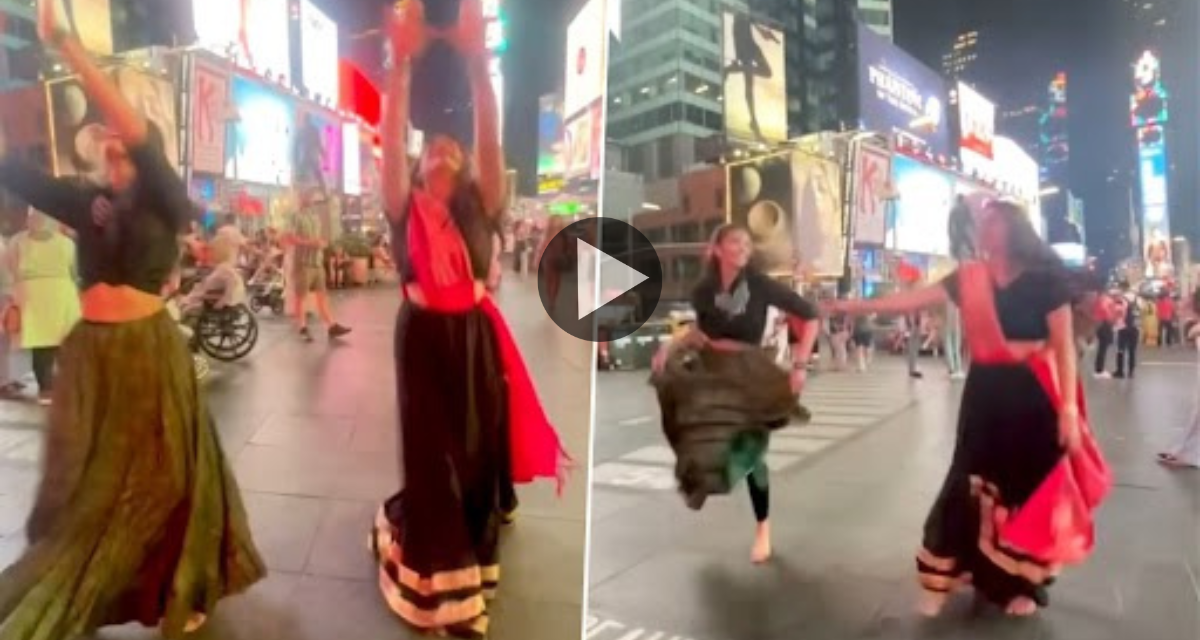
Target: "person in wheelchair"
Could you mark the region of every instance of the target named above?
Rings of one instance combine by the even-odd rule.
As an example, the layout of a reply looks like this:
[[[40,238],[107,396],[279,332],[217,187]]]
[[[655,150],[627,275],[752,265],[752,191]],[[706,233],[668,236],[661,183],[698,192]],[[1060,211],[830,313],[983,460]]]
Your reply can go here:
[[[246,286],[237,267],[238,245],[229,238],[217,237],[210,246],[210,254],[214,264],[212,271],[181,301],[180,309],[185,320],[200,315],[206,308],[221,309],[231,309],[246,303]]]

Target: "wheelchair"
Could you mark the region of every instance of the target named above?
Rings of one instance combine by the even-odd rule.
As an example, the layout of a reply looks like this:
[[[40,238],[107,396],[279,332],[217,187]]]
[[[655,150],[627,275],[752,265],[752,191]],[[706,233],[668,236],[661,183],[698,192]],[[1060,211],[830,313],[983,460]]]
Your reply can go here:
[[[256,345],[259,337],[259,326],[254,313],[245,304],[221,308],[205,303],[203,309],[195,316],[185,321],[193,332],[191,340],[193,350],[197,349],[213,359],[223,362],[231,362],[239,360],[248,355]]]

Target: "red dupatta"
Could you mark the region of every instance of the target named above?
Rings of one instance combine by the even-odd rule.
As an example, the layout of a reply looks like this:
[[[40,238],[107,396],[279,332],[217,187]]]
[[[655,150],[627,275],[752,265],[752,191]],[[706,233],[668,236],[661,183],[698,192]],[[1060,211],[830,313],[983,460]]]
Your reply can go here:
[[[1026,503],[1012,512],[996,511],[991,524],[1004,544],[1052,566],[1080,563],[1088,556],[1094,545],[1094,522],[1092,514],[1105,497],[1112,484],[1111,473],[1089,427],[1083,390],[1081,383],[1076,393],[1082,444],[1076,450],[1067,452]],[[1003,334],[995,306],[994,285],[986,266],[981,263],[964,263],[959,270],[959,289],[964,327],[973,362],[981,364],[1017,363],[1018,359],[1009,348]],[[1060,387],[1056,361],[1051,353],[1041,352],[1025,360],[1054,406],[1060,406]]]
[[[508,391],[509,435],[512,481],[524,485],[540,478],[555,478],[560,494],[570,460],[544,410],[518,347],[499,309],[487,293],[477,300],[477,287],[466,242],[445,205],[421,191],[414,191],[410,202],[407,236],[409,257],[427,309],[444,313],[462,313],[478,306],[488,319],[495,335]]]

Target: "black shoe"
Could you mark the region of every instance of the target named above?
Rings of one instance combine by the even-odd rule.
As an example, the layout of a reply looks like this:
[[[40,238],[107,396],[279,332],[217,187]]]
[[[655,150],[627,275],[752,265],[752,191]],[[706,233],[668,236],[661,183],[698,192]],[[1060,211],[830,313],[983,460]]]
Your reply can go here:
[[[913,371],[909,373],[910,378],[915,379],[923,379],[923,375],[921,372],[917,371]]]
[[[299,330],[299,335],[301,339],[305,342],[312,342],[313,338],[311,334],[309,329],[306,327]]]
[[[1126,375],[1123,371],[1119,371],[1113,374],[1113,378],[1118,379],[1126,379]]]
[[[330,327],[328,331],[328,335],[331,340],[343,337],[351,332],[351,329],[336,323]]]

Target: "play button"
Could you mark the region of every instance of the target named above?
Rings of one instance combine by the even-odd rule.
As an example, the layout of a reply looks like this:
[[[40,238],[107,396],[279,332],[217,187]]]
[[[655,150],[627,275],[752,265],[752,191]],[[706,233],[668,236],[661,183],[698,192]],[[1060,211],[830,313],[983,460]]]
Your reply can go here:
[[[566,226],[549,241],[539,261],[538,274],[539,293],[546,312],[562,330],[580,339],[595,341],[610,341],[628,336],[650,319],[658,305],[662,287],[663,269],[655,249],[646,237],[630,224],[609,218],[587,218]]]

